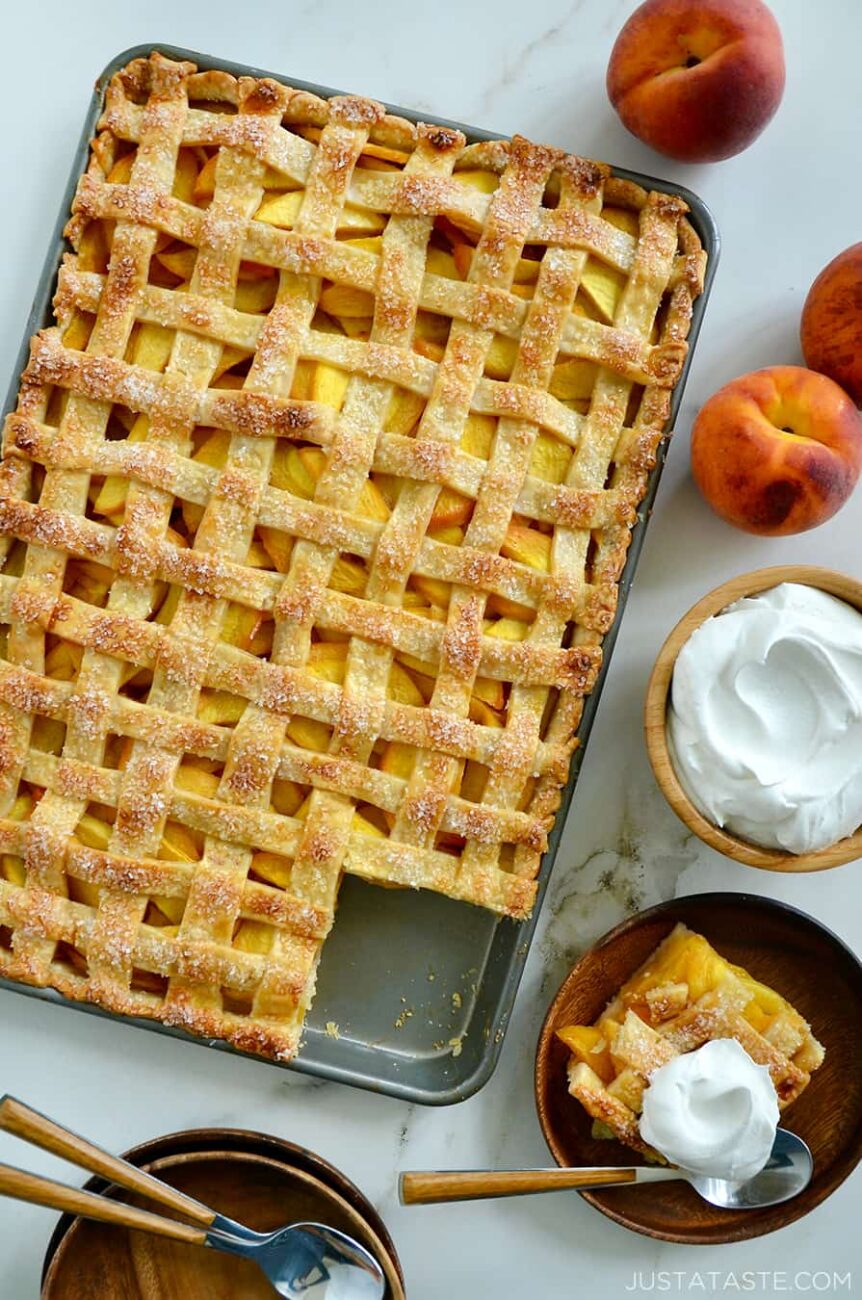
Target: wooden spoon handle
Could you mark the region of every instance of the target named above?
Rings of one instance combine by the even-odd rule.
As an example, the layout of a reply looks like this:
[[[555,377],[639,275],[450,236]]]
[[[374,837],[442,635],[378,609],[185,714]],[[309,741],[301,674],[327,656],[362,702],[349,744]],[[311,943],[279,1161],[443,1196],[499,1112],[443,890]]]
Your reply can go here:
[[[495,1171],[408,1172],[402,1174],[399,1181],[399,1191],[402,1204],[427,1204],[448,1201],[501,1197],[544,1192],[565,1189],[607,1186],[635,1182],[637,1172],[632,1168],[553,1168]]]
[[[0,1100],[0,1128],[38,1147],[51,1152],[90,1172],[99,1175],[131,1192],[147,1197],[203,1226],[209,1226],[216,1218],[215,1212],[150,1175],[66,1129],[8,1094]]]
[[[127,1204],[80,1189],[70,1187],[12,1167],[0,1165],[0,1195],[100,1221],[129,1227],[194,1245],[204,1245],[208,1236],[203,1228],[171,1220]]]

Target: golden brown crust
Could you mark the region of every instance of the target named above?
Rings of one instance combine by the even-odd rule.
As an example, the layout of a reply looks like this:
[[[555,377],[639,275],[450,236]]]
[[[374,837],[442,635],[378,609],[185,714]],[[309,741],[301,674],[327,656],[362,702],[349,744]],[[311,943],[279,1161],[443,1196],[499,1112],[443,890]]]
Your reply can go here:
[[[735,1038],[754,1061],[768,1068],[782,1111],[800,1095],[823,1060],[824,1050],[801,1015],[776,992],[756,983],[747,972],[726,962],[704,939],[679,923],[621,988],[591,1028],[567,1027],[570,1036],[588,1032],[590,1050],[607,1059],[608,1068],[601,1078],[582,1060],[583,1050],[573,1051],[568,1068],[569,1091],[604,1128],[601,1136],[611,1136],[651,1158],[662,1159],[642,1141],[639,1130],[642,1096],[653,1073],[678,1055],[696,1050],[711,1040]],[[563,1033],[563,1039],[573,1047],[574,1040]],[[597,1047],[593,1040],[596,1030],[601,1036]]]
[[[153,53],[112,77],[87,171],[78,185],[55,300],[56,325],[34,337],[16,412],[7,418],[0,481],[0,621],[7,629],[0,681],[0,972],[280,1058],[294,1053],[344,871],[384,884],[433,889],[516,917],[527,916],[583,705],[595,679],[633,524],[684,360],[692,300],[701,291],[704,257],[679,200],[615,180],[607,167],[517,138],[470,145],[452,128],[406,122],[360,96],[319,97],[271,81],[197,70]],[[594,311],[580,300],[588,268],[598,275]]]

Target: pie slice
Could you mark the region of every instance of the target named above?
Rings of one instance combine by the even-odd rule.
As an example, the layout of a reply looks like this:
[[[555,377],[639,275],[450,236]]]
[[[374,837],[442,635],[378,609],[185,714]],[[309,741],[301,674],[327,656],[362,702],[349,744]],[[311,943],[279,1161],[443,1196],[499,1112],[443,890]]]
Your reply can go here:
[[[470,144],[451,127],[412,124],[357,96],[324,98],[271,81],[206,70],[153,53],[115,74],[74,206],[55,301],[56,323],[34,337],[0,472],[0,974],[286,1060],[296,1050],[344,872],[384,886],[425,888],[520,919],[531,913],[539,865],[615,605],[630,533],[666,423],[706,259],[680,200],[613,177],[607,167],[518,139]]]
[[[709,1040],[735,1038],[756,1063],[767,1066],[782,1110],[799,1096],[824,1058],[824,1050],[801,1015],[780,995],[719,955],[704,938],[679,924],[623,986],[592,1026],[571,1025],[560,1028],[556,1034],[571,1051],[568,1068],[569,1090],[593,1118],[593,1137],[615,1138],[652,1160],[664,1162],[664,1158],[640,1138],[639,1125],[643,1094],[652,1073],[678,1055],[696,1050]]]

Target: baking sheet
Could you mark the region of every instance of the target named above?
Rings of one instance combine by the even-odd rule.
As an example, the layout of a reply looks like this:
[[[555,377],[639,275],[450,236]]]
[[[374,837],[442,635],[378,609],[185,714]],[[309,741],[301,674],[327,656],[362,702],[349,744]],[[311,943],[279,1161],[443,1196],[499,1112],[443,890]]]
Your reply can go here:
[[[666,441],[661,446],[635,528],[621,580],[616,620],[603,642],[603,664],[595,689],[586,702],[568,780],[538,878],[538,895],[531,920],[519,922],[428,892],[383,889],[349,876],[341,885],[336,923],[324,947],[315,1002],[309,1015],[300,1056],[291,1063],[264,1063],[382,1092],[418,1104],[451,1104],[474,1094],[490,1077],[496,1064],[562,834],[643,541],[665,459]],[[4,407],[4,414],[15,408],[20,374],[27,364],[30,335],[52,321],[51,304],[64,245],[63,232],[78,179],[85,167],[108,80],[120,67],[157,49],[170,58],[192,60],[201,70],[220,68],[237,75],[267,76],[326,98],[343,91],[155,42],[124,51],[111,60],[97,80]],[[686,364],[673,395],[669,428],[673,428],[718,261],[719,233],[713,217],[702,201],[684,187],[616,167],[614,173],[643,187],[681,195],[708,257],[704,292],[694,305]],[[2,988],[228,1052],[237,1050],[222,1042],[202,1040],[150,1020],[125,1017],[69,1001],[57,993],[0,979]],[[500,134],[435,117],[434,121],[460,129],[469,141],[503,138]],[[415,122],[428,117],[388,103],[388,110]]]

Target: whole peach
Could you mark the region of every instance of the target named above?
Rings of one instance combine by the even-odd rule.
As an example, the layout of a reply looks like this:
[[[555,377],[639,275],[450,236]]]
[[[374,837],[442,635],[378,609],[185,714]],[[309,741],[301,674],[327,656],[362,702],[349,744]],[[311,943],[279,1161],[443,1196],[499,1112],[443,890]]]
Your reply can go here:
[[[862,406],[862,242],[843,251],[827,265],[814,282],[806,299],[801,320],[801,339],[803,352],[807,366],[828,376],[844,387],[858,406]]]
[[[812,528],[828,520],[849,497],[862,469],[862,418],[845,392],[828,377],[798,366],[776,366],[740,376],[715,393],[702,408],[692,430],[691,461],[694,478],[707,501],[721,517],[745,531],[772,536],[792,534]]]
[[[781,33],[772,13],[761,0],[645,0],[626,22],[613,47],[607,74],[607,89],[611,101],[627,129],[657,151],[683,162],[719,161],[741,152],[763,131],[780,104],[786,78]]]

